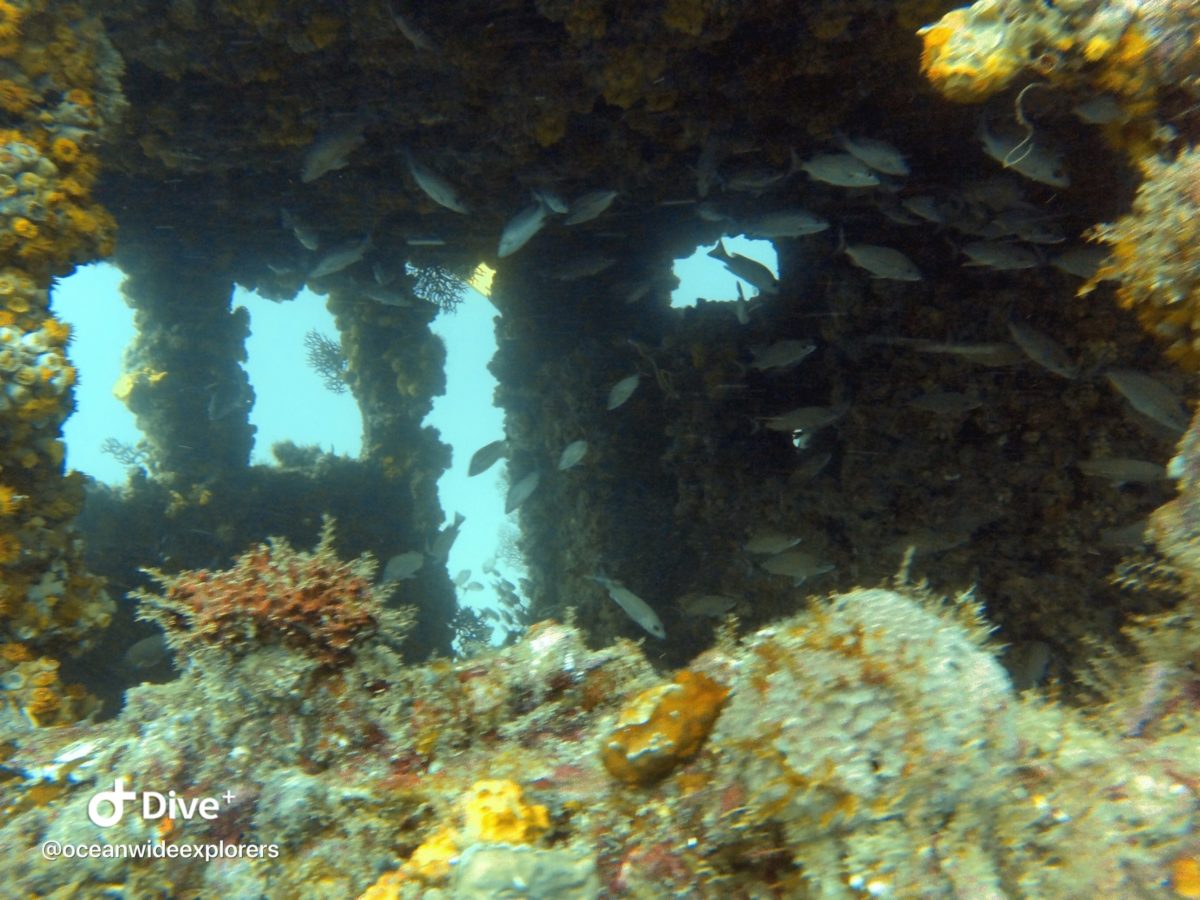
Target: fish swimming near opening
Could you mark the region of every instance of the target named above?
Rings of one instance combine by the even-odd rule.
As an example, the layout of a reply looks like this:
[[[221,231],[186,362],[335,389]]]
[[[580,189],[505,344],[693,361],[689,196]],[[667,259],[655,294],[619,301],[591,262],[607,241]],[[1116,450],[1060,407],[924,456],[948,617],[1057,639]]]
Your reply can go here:
[[[365,117],[360,116],[350,123],[318,134],[306,152],[301,172],[301,182],[311,183],[330,171],[338,170],[347,166],[350,154],[365,142],[364,131],[367,123]]]
[[[468,468],[468,478],[484,472],[506,455],[508,448],[507,439],[500,439],[491,442],[478,449],[472,456]]]
[[[572,203],[563,224],[569,226],[580,224],[593,220],[605,212],[619,195],[619,191],[611,190],[596,190],[584,194]]]
[[[392,556],[387,562],[380,579],[381,583],[400,581],[412,579],[423,566],[425,561],[425,555],[419,551],[414,550]]]
[[[1190,415],[1181,398],[1170,388],[1156,379],[1138,371],[1125,369],[1110,369],[1105,374],[1109,382],[1129,403],[1137,412],[1176,433],[1183,433],[1188,427]]]
[[[316,265],[307,276],[309,280],[320,278],[339,272],[362,260],[371,247],[371,237],[369,234],[362,239],[345,243],[330,251],[320,259]]]
[[[875,245],[861,244],[845,245],[844,251],[853,264],[869,272],[874,278],[915,282],[923,280],[921,272],[905,254],[893,248]]]
[[[748,283],[764,294],[779,294],[779,281],[768,267],[758,261],[737,253],[730,253],[721,239],[707,255],[721,262],[732,274]]]
[[[519,250],[545,226],[548,211],[544,203],[540,202],[525,208],[512,217],[504,227],[499,240],[497,255],[502,258],[509,256]]]
[[[1022,135],[992,132],[985,122],[981,122],[979,136],[986,154],[1006,168],[1011,169],[1029,179],[1052,187],[1065,188],[1070,187],[1070,179],[1057,152],[1037,142],[1032,132]]]
[[[877,186],[882,182],[872,169],[858,158],[847,153],[841,154],[821,154],[799,165],[813,180],[839,187],[862,188]]]
[[[587,454],[588,448],[588,442],[585,440],[577,440],[567,445],[563,450],[559,459],[558,468],[561,472],[572,468],[579,464]]]
[[[461,527],[465,521],[465,515],[456,512],[453,523],[440,531],[433,541],[430,547],[429,554],[431,558],[443,564],[447,561],[451,550],[460,533]]]
[[[852,138],[839,134],[839,142],[845,151],[875,171],[894,176],[906,176],[910,174],[910,169],[904,157],[897,148],[885,141],[868,138]]]
[[[650,634],[664,640],[666,636],[665,629],[658,615],[646,602],[620,583],[601,575],[592,575],[587,577],[604,587],[613,601],[636,623]]]
[[[632,395],[636,390],[640,382],[640,375],[634,374],[618,381],[610,390],[606,407],[610,411],[622,406]]]
[[[800,363],[815,351],[816,345],[812,340],[802,339],[787,339],[776,342],[768,347],[753,351],[755,356],[750,364],[751,368],[762,371],[783,368],[790,368]]]
[[[459,190],[445,178],[418,162],[409,151],[405,151],[405,158],[410,172],[418,186],[429,198],[446,209],[462,214],[469,214],[469,209],[462,199]]]
[[[535,470],[513,484],[507,493],[505,505],[505,514],[511,513],[521,506],[534,492],[540,483],[540,473]]]

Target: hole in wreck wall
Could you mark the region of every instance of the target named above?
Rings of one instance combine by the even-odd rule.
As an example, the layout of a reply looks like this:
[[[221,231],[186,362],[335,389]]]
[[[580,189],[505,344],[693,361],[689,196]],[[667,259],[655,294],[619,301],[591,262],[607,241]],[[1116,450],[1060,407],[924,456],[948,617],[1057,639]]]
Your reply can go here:
[[[719,260],[708,256],[709,252],[717,245],[702,245],[689,257],[678,259],[672,270],[681,283],[672,294],[671,306],[677,308],[696,306],[698,296],[708,301],[729,302],[737,300],[737,285],[739,281],[747,299],[752,298],[757,292],[754,287],[730,273]],[[735,236],[722,239],[728,252],[742,255],[763,263],[778,277],[778,259],[774,245],[768,241]]]
[[[493,404],[497,382],[487,367],[496,351],[495,328],[496,311],[487,298],[471,288],[456,308],[439,312],[431,327],[446,345],[446,394],[436,398],[424,424],[437,428],[442,441],[452,446],[452,465],[438,481],[439,499],[450,524],[458,512],[466,517],[445,565],[451,578],[470,572],[457,587],[459,604],[477,611],[500,608],[497,581],[503,577],[515,584],[525,572],[512,538],[516,517],[504,514],[504,497],[508,484],[504,459],[484,473],[468,478],[467,471],[472,454],[484,445],[504,437],[504,412]],[[494,565],[494,573],[483,572]]]
[[[131,448],[143,438],[132,413],[111,392],[123,369],[122,362],[125,349],[135,337],[134,312],[124,301],[119,290],[124,274],[112,264],[99,263],[80,267],[70,276],[55,283],[51,293],[51,308],[60,319],[72,326],[72,339],[67,351],[70,361],[78,370],[75,392],[76,409],[64,424],[63,435],[66,446],[66,465],[111,485],[124,484],[128,467],[101,449],[109,438]]]
[[[255,398],[249,420],[256,429],[252,463],[274,465],[271,446],[284,440],[302,446],[319,445],[322,450],[356,458],[361,452],[362,422],[358,407],[349,389],[337,394],[326,386],[324,376],[309,363],[305,337],[311,331],[337,342],[339,336],[332,314],[326,309],[324,298],[304,289],[295,299],[277,303],[238,287],[234,294],[233,307],[244,306],[250,314],[250,335],[246,342],[247,360],[244,364]]]
[[[325,308],[323,299],[306,290],[293,301],[278,304],[239,288],[234,295],[234,306],[244,305],[250,313],[251,329],[245,367],[256,397],[249,417],[257,429],[252,459],[257,463],[272,464],[271,444],[288,439],[299,445],[315,445],[343,455],[358,456],[361,445],[361,415],[350,393],[334,394],[325,387],[320,376],[308,365],[304,337],[312,329],[337,340],[337,332],[332,315]],[[125,483],[129,467],[101,448],[109,438],[133,448],[143,437],[131,412],[111,392],[123,370],[123,355],[135,336],[133,311],[119,293],[123,274],[112,264],[102,263],[81,267],[54,285],[51,299],[54,312],[73,327],[69,358],[77,368],[76,409],[63,426],[68,465],[112,486]]]

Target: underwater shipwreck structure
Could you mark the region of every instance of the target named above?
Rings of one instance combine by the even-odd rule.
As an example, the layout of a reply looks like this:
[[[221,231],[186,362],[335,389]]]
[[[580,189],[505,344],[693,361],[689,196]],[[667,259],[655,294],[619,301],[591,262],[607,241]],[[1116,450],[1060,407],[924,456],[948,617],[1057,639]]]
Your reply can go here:
[[[1194,0],[946,3],[531,0],[427,5],[395,0],[131,0],[119,3],[0,0],[0,877],[22,895],[310,897],[1200,897],[1200,421],[1189,421],[1200,358],[1200,6]],[[444,517],[435,490],[451,452],[421,421],[444,386],[444,350],[428,326],[484,270],[497,314],[497,391],[529,574],[524,626],[507,647],[454,657],[451,643],[467,627],[443,564],[382,584],[375,564],[399,546],[434,546]],[[252,391],[241,366],[248,323],[230,307],[234,284],[287,304],[305,284],[326,295],[365,428],[361,460],[281,446],[276,466],[250,466]],[[54,279],[102,258],[120,266],[139,331],[117,389],[147,437],[129,485],[115,492],[64,471],[61,426],[73,406],[70,330],[48,308]],[[673,261],[732,233],[774,240],[778,273],[726,254],[726,265],[759,290],[743,302],[670,307]],[[178,671],[165,683],[130,686],[104,674],[148,620],[165,635]],[[560,453],[583,439],[587,457],[560,469]]]

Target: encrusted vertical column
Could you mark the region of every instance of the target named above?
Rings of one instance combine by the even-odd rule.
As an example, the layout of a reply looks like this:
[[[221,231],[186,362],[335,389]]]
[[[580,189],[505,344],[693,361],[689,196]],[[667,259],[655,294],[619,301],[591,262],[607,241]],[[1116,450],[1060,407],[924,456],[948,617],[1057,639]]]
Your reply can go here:
[[[71,330],[48,309],[51,279],[112,252],[114,221],[90,196],[99,168],[96,152],[101,132],[115,122],[124,104],[119,85],[120,63],[97,20],[85,16],[79,5],[45,2],[0,2],[0,203],[0,673],[6,689],[0,703],[0,722],[45,725],[73,721],[88,705],[82,690],[64,688],[58,678],[58,660],[37,653],[70,654],[87,645],[109,620],[113,607],[100,582],[84,570],[80,542],[71,524],[82,505],[83,490],[78,476],[64,477],[61,425],[72,409],[75,372],[66,354]]]
[[[126,354],[126,371],[114,391],[131,409],[151,448],[150,463],[158,478],[184,496],[204,491],[225,475],[246,467],[253,444],[253,427],[247,421],[254,394],[240,363],[246,360],[245,340],[249,332],[249,317],[244,309],[230,310],[232,285],[226,276],[215,275],[203,267],[188,265],[157,248],[141,246],[137,254],[120,252],[117,260],[128,276],[121,290],[134,310],[137,336]]]
[[[449,645],[450,623],[456,608],[455,595],[436,547],[436,536],[444,518],[437,491],[437,481],[451,463],[450,447],[439,440],[438,431],[421,424],[432,408],[433,397],[445,393],[445,347],[429,328],[438,307],[414,297],[412,306],[390,307],[346,292],[333,291],[327,303],[336,320],[348,362],[347,381],[362,411],[363,429],[362,463],[381,477],[380,498],[393,498],[396,524],[392,552],[421,549],[429,551],[433,564],[426,564],[414,580],[400,583],[392,602],[417,604],[421,615],[409,640],[411,653],[420,654],[432,647]]]

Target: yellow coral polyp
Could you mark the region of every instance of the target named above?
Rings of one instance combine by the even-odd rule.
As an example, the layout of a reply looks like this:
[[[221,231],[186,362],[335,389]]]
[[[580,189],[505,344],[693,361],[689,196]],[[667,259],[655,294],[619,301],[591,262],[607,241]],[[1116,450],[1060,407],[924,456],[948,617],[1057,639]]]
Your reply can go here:
[[[6,642],[0,646],[0,659],[13,664],[29,661],[33,659],[32,653],[24,644],[16,642]]]
[[[0,107],[9,113],[20,114],[29,109],[34,102],[40,99],[33,91],[9,79],[0,80]]]
[[[29,239],[37,238],[39,232],[38,228],[34,223],[27,219],[22,217],[18,217],[12,221],[12,228],[15,234],[22,238]]]
[[[17,494],[14,488],[7,485],[0,484],[0,517],[7,517],[13,515],[20,505],[21,495]]]
[[[5,533],[0,535],[0,565],[9,564],[16,561],[19,557],[20,553],[20,544],[16,537],[10,534]]]
[[[66,165],[74,164],[79,158],[80,154],[80,148],[76,142],[67,138],[61,137],[55,139],[52,143],[50,148],[53,159],[57,162]]]
[[[464,836],[468,843],[491,841],[511,843],[531,843],[549,829],[549,817],[545,806],[524,803],[522,787],[510,780],[483,780],[475,783],[462,800],[464,823]]]
[[[5,0],[0,0],[0,44],[15,44],[21,33],[21,23],[23,15],[22,11],[12,3]]]

